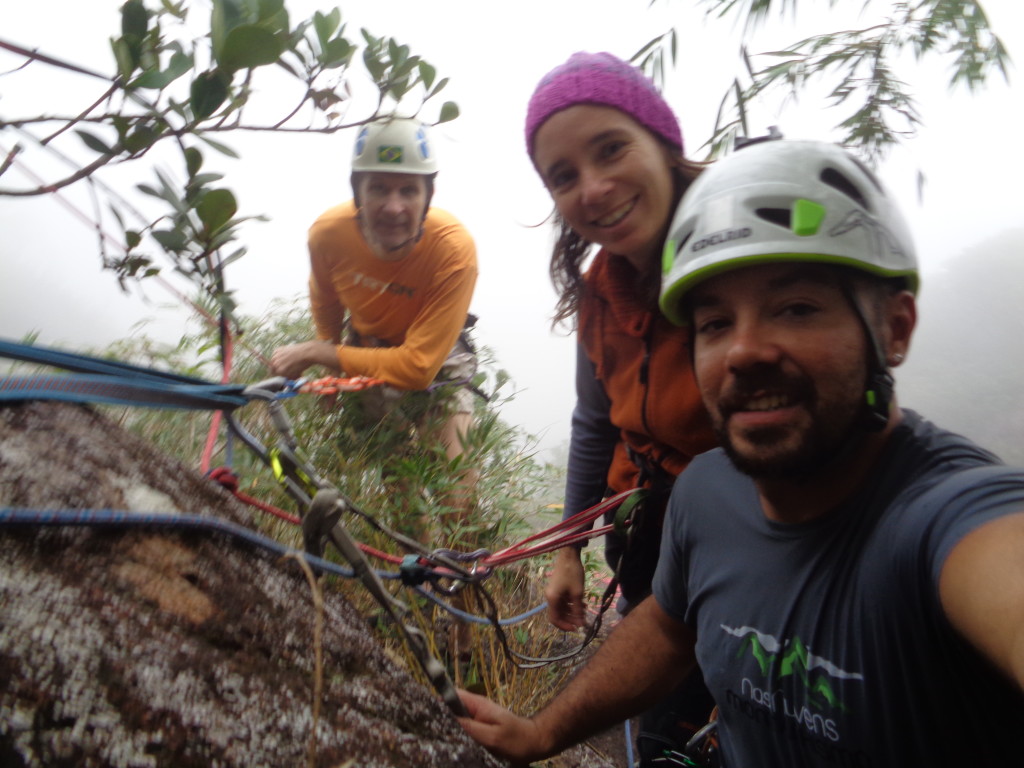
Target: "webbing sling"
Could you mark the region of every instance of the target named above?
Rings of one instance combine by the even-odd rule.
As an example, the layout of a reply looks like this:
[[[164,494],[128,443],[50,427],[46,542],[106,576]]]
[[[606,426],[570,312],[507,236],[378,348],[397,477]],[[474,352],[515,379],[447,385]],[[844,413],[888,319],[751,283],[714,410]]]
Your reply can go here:
[[[170,381],[188,384],[207,385],[205,380],[184,375],[74,353],[38,346],[21,344],[0,338],[0,356],[22,361],[41,364],[74,372],[99,374],[130,378],[144,378],[165,382]]]
[[[0,401],[53,400],[68,402],[139,405],[157,408],[179,408],[221,410],[231,410],[249,402],[240,394],[243,388],[239,386],[211,384],[174,384],[143,380],[119,379],[113,376],[83,375],[35,375],[0,379]]]
[[[13,359],[56,367],[83,374],[79,375],[41,375],[13,376],[0,379],[0,401],[50,400],[128,405],[142,405],[158,408],[179,408],[232,410],[247,403],[242,386],[213,383],[197,378],[81,355],[0,340],[0,355]]]

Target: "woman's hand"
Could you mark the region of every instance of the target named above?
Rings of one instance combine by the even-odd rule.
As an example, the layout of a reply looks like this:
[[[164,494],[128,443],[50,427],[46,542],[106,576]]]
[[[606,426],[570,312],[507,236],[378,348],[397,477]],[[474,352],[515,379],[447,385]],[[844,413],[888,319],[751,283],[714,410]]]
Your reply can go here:
[[[584,627],[586,623],[584,593],[584,570],[579,551],[576,547],[570,546],[559,550],[553,562],[552,571],[545,589],[545,595],[548,605],[548,618],[553,625],[565,631],[571,631]]]

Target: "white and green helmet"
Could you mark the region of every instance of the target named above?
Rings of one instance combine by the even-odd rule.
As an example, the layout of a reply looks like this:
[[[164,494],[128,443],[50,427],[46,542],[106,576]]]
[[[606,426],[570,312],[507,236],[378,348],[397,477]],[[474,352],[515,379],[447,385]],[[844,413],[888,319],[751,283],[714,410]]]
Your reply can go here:
[[[438,162],[428,126],[415,119],[407,118],[389,118],[372,122],[360,127],[355,141],[351,171],[356,172],[370,172],[403,173],[419,175],[432,175],[438,172]]]
[[[663,274],[660,307],[669,320],[681,325],[686,322],[682,299],[695,285],[719,273],[755,264],[804,261],[840,265],[863,270],[881,277],[904,277],[909,291],[918,291],[918,266],[910,231],[893,199],[870,170],[840,146],[818,141],[770,140],[746,146],[712,165],[693,182],[681,201],[672,222],[663,255]]]

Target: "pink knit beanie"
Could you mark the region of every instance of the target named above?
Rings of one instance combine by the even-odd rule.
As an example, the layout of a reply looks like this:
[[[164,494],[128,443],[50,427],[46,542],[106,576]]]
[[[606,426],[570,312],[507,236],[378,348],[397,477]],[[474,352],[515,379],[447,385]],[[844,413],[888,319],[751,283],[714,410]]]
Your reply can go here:
[[[528,105],[525,134],[528,152],[533,159],[535,134],[542,124],[556,112],[580,104],[595,104],[613,107],[628,115],[676,148],[683,151],[683,140],[678,122],[671,109],[649,79],[639,69],[609,53],[576,52],[563,64],[550,71],[539,83]]]

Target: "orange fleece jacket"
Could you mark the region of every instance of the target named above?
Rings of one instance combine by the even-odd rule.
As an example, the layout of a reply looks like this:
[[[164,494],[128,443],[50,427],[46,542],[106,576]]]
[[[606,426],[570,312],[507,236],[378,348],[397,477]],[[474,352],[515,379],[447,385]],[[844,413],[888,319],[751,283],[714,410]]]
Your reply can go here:
[[[579,337],[611,402],[609,419],[621,432],[608,475],[608,486],[618,493],[636,486],[639,470],[629,457],[627,446],[674,476],[678,475],[694,456],[715,446],[716,442],[693,375],[688,330],[673,325],[660,313],[652,313],[638,304],[632,286],[635,275],[625,259],[600,251],[586,275],[586,292],[580,308]]]

